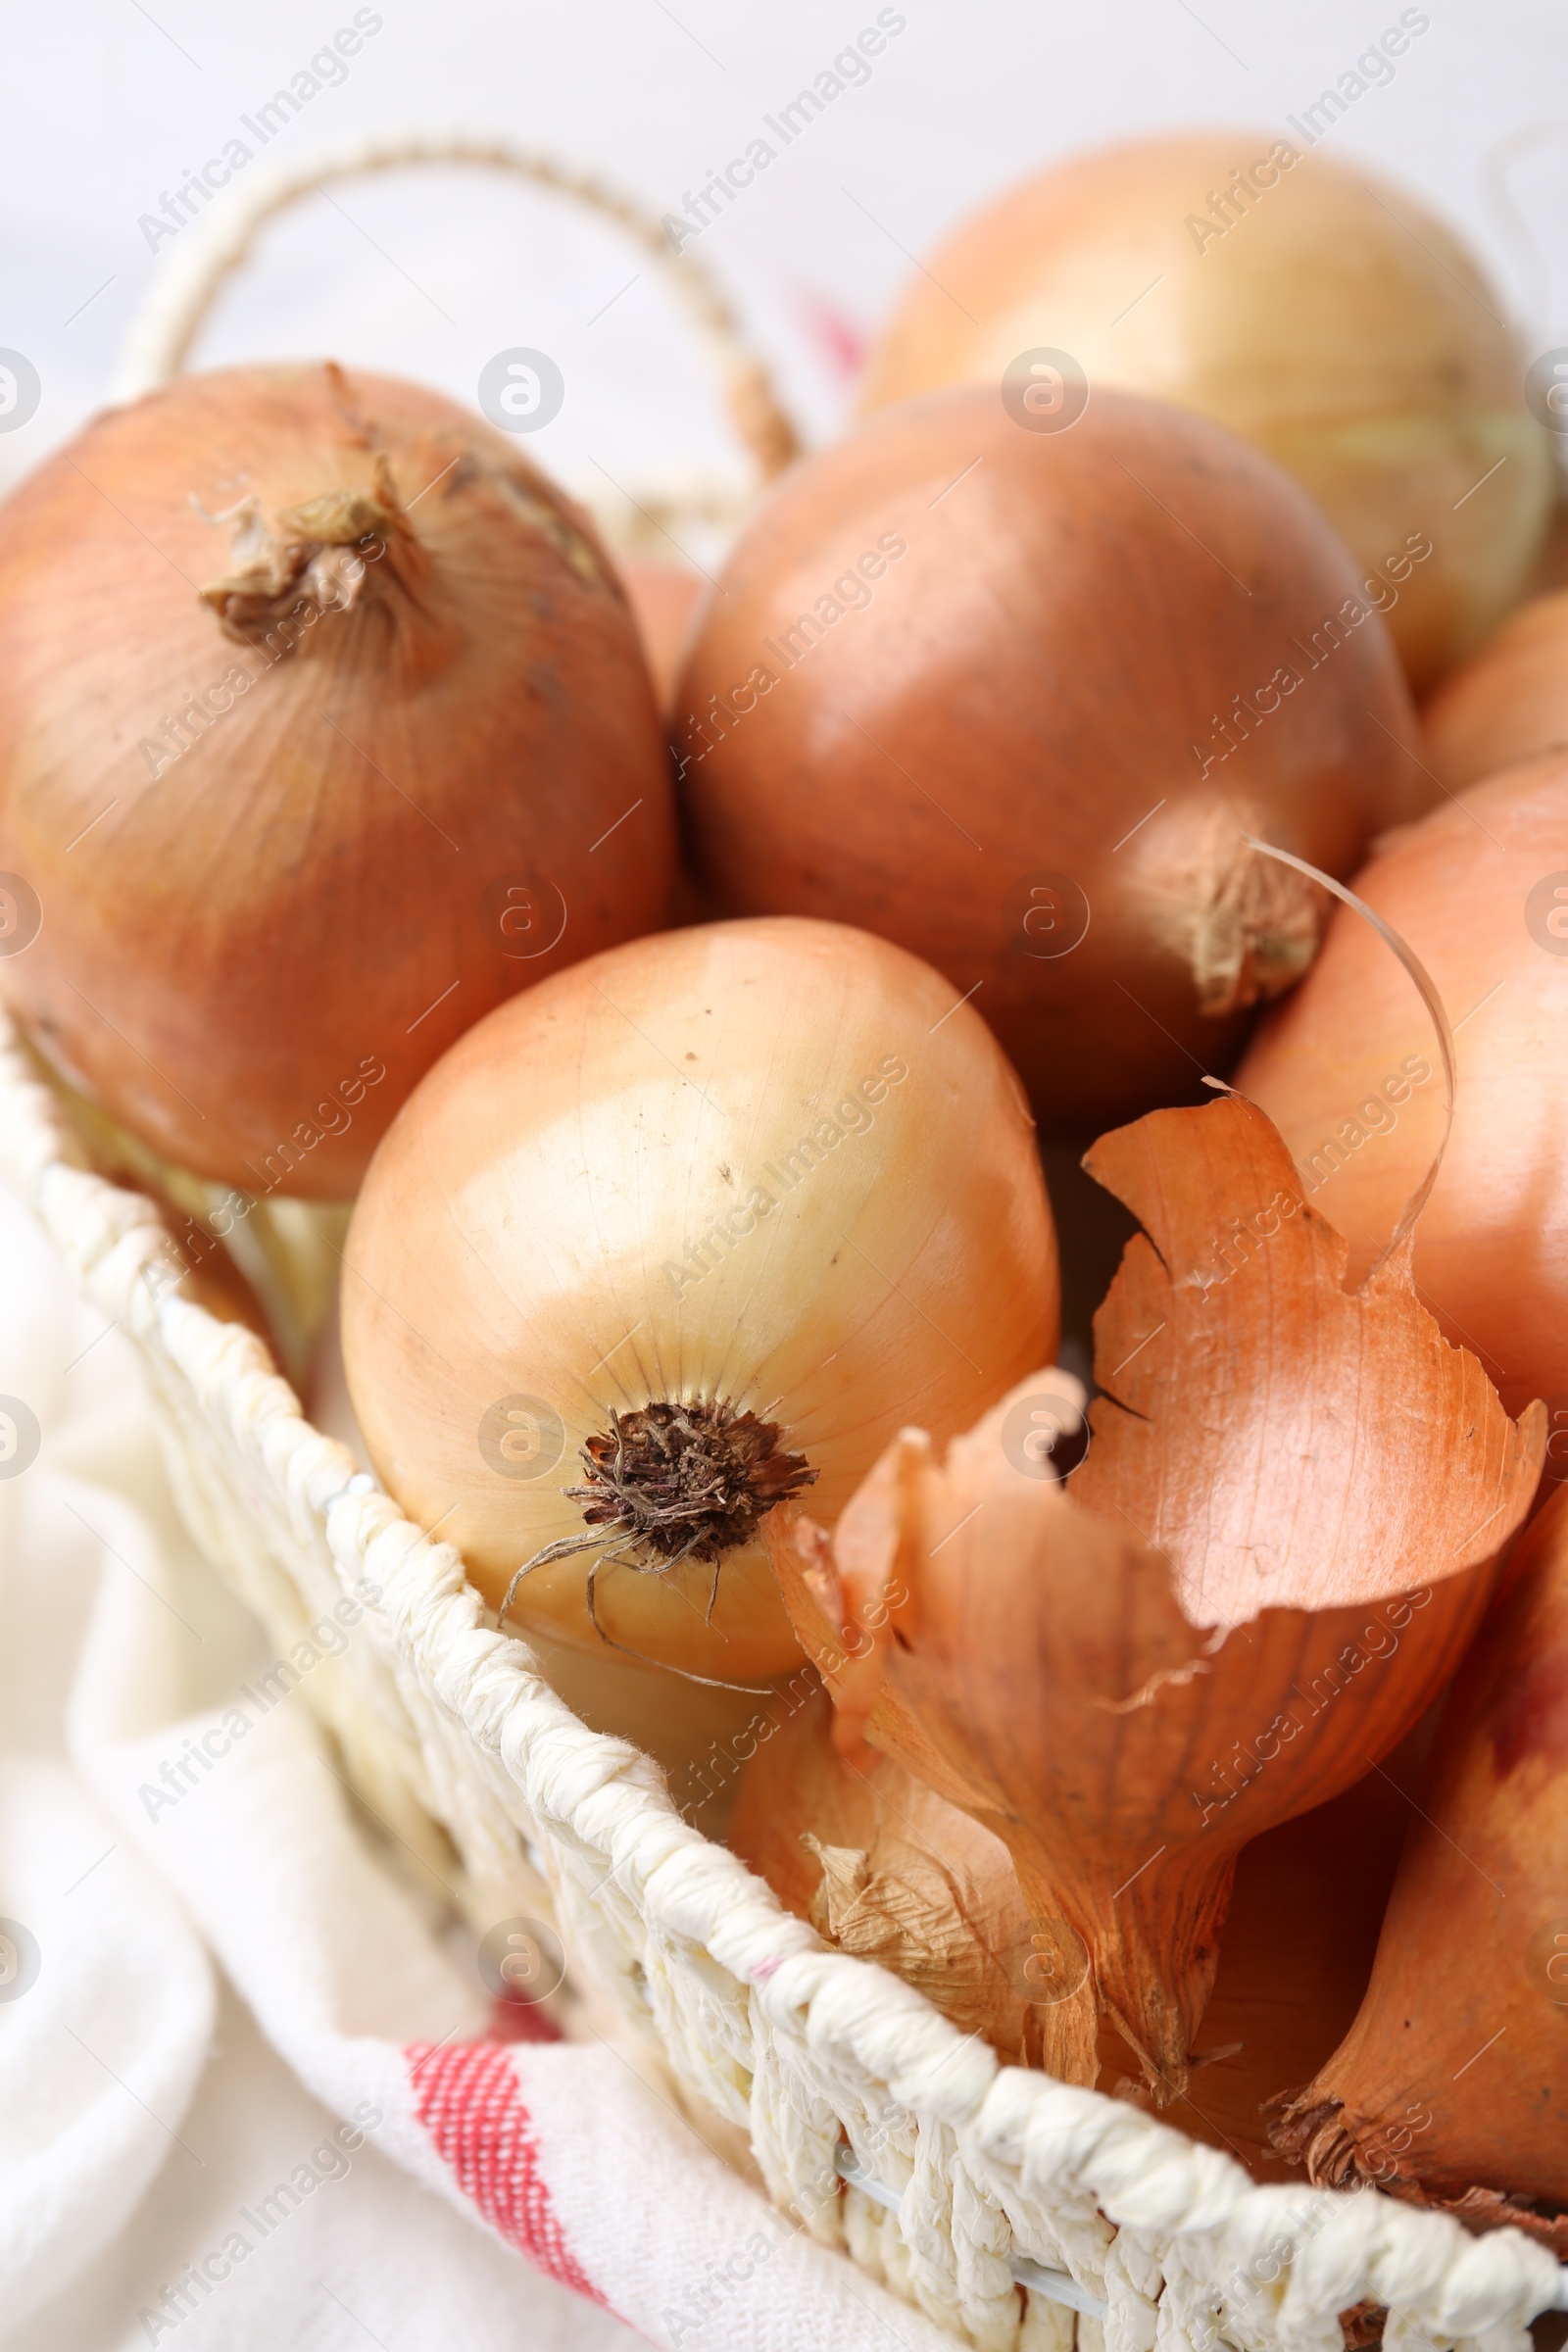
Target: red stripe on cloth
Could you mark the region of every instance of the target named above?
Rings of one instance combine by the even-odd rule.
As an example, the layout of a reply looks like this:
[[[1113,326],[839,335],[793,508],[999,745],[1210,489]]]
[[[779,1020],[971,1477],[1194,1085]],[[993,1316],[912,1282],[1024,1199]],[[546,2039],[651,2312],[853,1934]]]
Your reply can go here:
[[[493,2042],[406,2045],[417,2115],[464,2191],[506,2241],[561,2283],[607,2309],[606,2300],[575,2260],[556,2215],[516,2074],[504,2046]]]

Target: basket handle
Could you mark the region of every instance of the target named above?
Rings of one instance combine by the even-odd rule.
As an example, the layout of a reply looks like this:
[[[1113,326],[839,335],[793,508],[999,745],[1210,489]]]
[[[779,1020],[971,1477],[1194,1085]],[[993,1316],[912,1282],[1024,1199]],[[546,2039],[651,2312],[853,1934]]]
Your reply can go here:
[[[575,199],[616,224],[662,266],[694,319],[722,376],[731,421],[765,483],[801,455],[801,440],[773,386],[767,367],[748,342],[736,313],[709,269],[688,250],[675,251],[654,215],[595,175],[496,138],[457,131],[408,131],[359,136],[301,165],[248,177],[193,223],[191,234],[165,263],[133,321],[115,370],[112,395],[119,402],[131,400],[178,375],[224,280],[249,255],[259,231],[270,218],[328,182],[416,164],[476,164],[490,166]]]

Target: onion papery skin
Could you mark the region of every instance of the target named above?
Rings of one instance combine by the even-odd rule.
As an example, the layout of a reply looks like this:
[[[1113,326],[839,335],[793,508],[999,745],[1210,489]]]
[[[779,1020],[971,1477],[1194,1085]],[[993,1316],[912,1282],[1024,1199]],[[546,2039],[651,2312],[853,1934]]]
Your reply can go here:
[[[585,1441],[653,1401],[727,1397],[772,1423],[817,1474],[812,1505],[831,1519],[905,1419],[929,1415],[950,1434],[1054,1349],[1058,1298],[1054,1231],[1023,1090],[982,1022],[936,972],[868,935],[797,919],[697,926],[626,946],[547,981],[470,1031],[412,1097],[373,1161],[349,1236],[341,1316],[349,1390],[373,1461],[404,1508],[459,1545],[486,1598],[498,1604],[514,1571],[547,1544],[585,1532],[581,1509],[561,1491],[580,1481]],[[759,1535],[710,1564],[693,1557],[663,1576],[609,1568],[600,1587],[600,1619],[611,1639],[643,1657],[728,1682],[753,1683],[800,1659]],[[536,1568],[519,1585],[514,1615],[603,1654],[585,1606],[589,1553]],[[544,1474],[515,1477],[490,1466],[477,1437],[487,1410],[520,1395],[560,1427],[560,1458]]]
[[[907,285],[868,362],[859,404],[865,412],[952,382],[1000,383],[1009,364],[1034,350],[1066,351],[1091,381],[1172,400],[1213,417],[1266,451],[1298,479],[1354,552],[1362,577],[1382,581],[1391,630],[1413,683],[1426,684],[1474,647],[1522,593],[1546,533],[1554,489],[1548,440],[1522,399],[1525,359],[1496,290],[1449,228],[1402,190],[1266,131],[1232,130],[1142,140],[1078,156],[1010,190],[963,224]],[[1227,226],[1209,204],[1244,177]]]
[[[1533,599],[1510,615],[1482,649],[1443,683],[1421,713],[1430,765],[1446,787],[1454,791],[1568,744],[1568,587]]]
[[[1455,1027],[1458,1079],[1452,1135],[1414,1238],[1414,1271],[1423,1298],[1451,1341],[1476,1352],[1512,1415],[1538,1396],[1548,1404],[1547,1477],[1568,1475],[1568,945],[1553,874],[1568,888],[1568,756],[1557,754],[1485,782],[1390,840],[1354,882],[1357,892],[1405,939],[1430,971]],[[1369,926],[1348,908],[1336,914],[1314,970],[1261,1029],[1236,1076],[1237,1088],[1266,1110],[1286,1139],[1310,1200],[1350,1240],[1352,1279],[1373,1259],[1428,1168],[1442,1133],[1442,1079],[1428,1018],[1409,981]]]
[[[1350,870],[1375,832],[1425,808],[1430,787],[1403,746],[1415,742],[1413,712],[1391,646],[1339,542],[1280,469],[1218,427],[1170,406],[1105,393],[1064,433],[1024,431],[991,392],[956,389],[888,412],[786,476],[742,534],[705,614],[675,702],[677,764],[697,869],[725,911],[808,913],[857,923],[909,947],[969,992],[1021,1071],[1043,1122],[1101,1127],[1186,1093],[1236,1054],[1247,1004],[1295,981],[1312,955],[1323,907],[1311,886],[1243,847],[1244,832],[1273,840],[1337,874]]]
[[[727,1842],[769,1885],[782,1902],[839,1947],[888,1968],[923,1993],[964,2033],[980,2033],[1005,2062],[1029,2064],[1039,2038],[1030,2034],[1032,2002],[1030,1922],[1007,1849],[996,1837],[887,1757],[869,1754],[862,1770],[847,1762],[833,1745],[831,1701],[820,1688],[798,1711],[778,1719],[742,1776]],[[830,1860],[805,1842],[835,1850]]]
[[[727,1841],[790,1910],[829,1934],[829,1939],[903,1976],[965,2032],[978,2031],[1006,2062],[1039,2063],[1040,2031],[1032,2015],[1047,1988],[1027,1908],[1004,1844],[887,1755],[868,1749],[857,1766],[837,1751],[830,1699],[820,1690],[757,1720],[755,1752],[742,1774]],[[1190,2092],[1166,2109],[1166,2119],[1193,2137],[1236,2154],[1255,2180],[1290,2180],[1294,2167],[1269,2144],[1263,2108],[1283,2082],[1303,2079],[1339,2046],[1364,1995],[1412,1803],[1403,1788],[1426,1749],[1424,1733],[1335,1801],[1255,1838],[1242,1853]],[[1100,2086],[1147,2104],[1135,2055],[1107,2025],[1099,2033]],[[806,1840],[864,1856],[867,1883],[858,1902],[827,1901],[824,1861]]]
[[[1166,2120],[1196,2139],[1237,2155],[1254,2180],[1288,2180],[1300,2176],[1268,2142],[1265,2109],[1283,2085],[1306,2078],[1345,2035],[1366,1990],[1382,1919],[1413,1806],[1406,1792],[1409,1750],[1425,1743],[1421,1731],[1385,1764],[1332,1801],[1257,1837],[1242,1850],[1222,1933],[1217,1972],[1199,2031],[1190,2090],[1164,2110]],[[1136,2060],[1102,2032],[1101,2085],[1137,2081]]]
[[[1036,1375],[939,1456],[923,1432],[906,1426],[840,1515],[830,1541],[804,1511],[768,1523],[780,1591],[839,1707],[835,1734],[853,1762],[862,1743],[894,1758],[1006,1842],[1034,1921],[1079,1994],[1045,2017],[1048,2068],[1069,2082],[1097,2080],[1096,2011],[1122,2034],[1159,2105],[1187,2092],[1191,2051],[1212,1985],[1237,1853],[1252,1838],[1340,1794],[1408,1735],[1455,1671],[1496,1588],[1501,1555],[1540,1485],[1547,1417],[1539,1403],[1511,1423],[1474,1356],[1450,1348],[1410,1284],[1407,1241],[1350,1290],[1343,1236],[1294,1194],[1284,1142],[1257,1107],[1229,1093],[1202,1108],[1167,1108],[1101,1139],[1086,1164],[1140,1219],[1097,1322],[1092,1444],[1064,1487],[1020,1443],[1024,1429],[1072,1430],[1083,1395],[1066,1374]]]
[[[1314,2180],[1336,2185],[1372,2180],[1395,2191],[1446,2203],[1480,2227],[1512,2222],[1539,2231],[1568,2258],[1568,1495],[1559,1493],[1525,1533],[1508,1563],[1503,1592],[1450,1690],[1434,1740],[1431,1776],[1400,1861],[1365,2000],[1347,2038],[1310,2085],[1287,2105],[1280,2140],[1307,2161]],[[1512,2197],[1544,2205],[1545,2217],[1513,2210]]]
[[[1102,2065],[1095,2010],[1126,2039],[1159,2107],[1189,2092],[1190,2057],[1213,1985],[1238,1854],[1248,1840],[1340,1794],[1409,1733],[1459,1665],[1497,1582],[1494,1560],[1363,1608],[1267,1608],[1211,1648],[1158,1584],[1162,1555],[1140,1544],[1124,1515],[1101,1516],[1040,1485],[1026,1485],[1004,1460],[999,1412],[954,1446],[938,1470],[915,1431],[878,1476],[903,1489],[889,1586],[913,1593],[890,1613],[904,1639],[876,1649],[885,1671],[865,1727],[866,1741],[964,1808],[1008,1846],[1031,1920],[1068,1982],[1078,1955],[1080,2000],[1043,2013],[1049,2071],[1093,2084]],[[883,1552],[883,1530],[867,1542],[868,1485],[841,1520],[834,1541],[838,1562]]]
[[[173,1162],[245,1191],[349,1198],[403,1098],[457,1035],[517,988],[662,920],[674,870],[673,810],[651,686],[624,593],[586,521],[505,437],[432,391],[327,367],[281,366],[190,376],[96,419],[0,510],[0,868],[20,873],[41,903],[42,926],[27,950],[0,960],[0,988],[28,1034],[76,1085]],[[197,592],[233,569],[229,530],[204,518],[254,495],[264,521],[342,492],[385,510],[379,482],[401,511],[379,534],[351,608],[299,606],[287,636],[234,639]],[[208,717],[164,734],[193,698]]]

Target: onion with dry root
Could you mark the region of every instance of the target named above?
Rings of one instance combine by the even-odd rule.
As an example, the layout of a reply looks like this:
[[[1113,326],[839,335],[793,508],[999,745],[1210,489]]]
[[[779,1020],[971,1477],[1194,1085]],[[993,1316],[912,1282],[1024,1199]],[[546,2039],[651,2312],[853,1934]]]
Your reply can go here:
[[[1401,1859],[1365,2001],[1347,2039],[1306,2089],[1285,2104],[1275,2137],[1325,2183],[1376,2181],[1395,2193],[1445,2206],[1476,2228],[1512,2224],[1544,2238],[1568,2259],[1568,1495],[1558,1494],[1526,1532],[1508,1564],[1506,1588],[1450,1691],[1434,1740],[1432,1777]]]
[[[1429,682],[1478,642],[1523,592],[1549,524],[1554,479],[1548,440],[1523,400],[1524,357],[1494,286],[1450,229],[1405,191],[1268,131],[1233,130],[1150,138],[1074,157],[1014,188],[964,223],[911,279],[868,361],[860,404],[867,411],[954,382],[989,383],[1068,355],[1092,383],[1153,394],[1213,417],[1270,454],[1303,484],[1354,553],[1364,593],[1382,606],[1412,681]],[[1060,369],[1039,391],[1059,399]]]
[[[1509,617],[1479,651],[1448,678],[1424,707],[1422,720],[1431,767],[1446,788],[1456,791],[1542,754],[1568,748],[1568,587],[1532,599]]]
[[[1036,1934],[1073,1996],[1047,2013],[1046,2064],[1070,2081],[1095,2080],[1097,2011],[1124,2036],[1159,2105],[1185,2094],[1239,1848],[1257,1833],[1337,1795],[1407,1734],[1455,1668],[1494,1587],[1496,1557],[1529,1507],[1543,1461],[1544,1408],[1510,1422],[1475,1358],[1446,1345],[1409,1281],[1408,1230],[1355,1291],[1344,1288],[1345,1243],[1299,1196],[1286,1148],[1261,1112],[1234,1096],[1203,1108],[1160,1111],[1101,1141],[1088,1165],[1142,1222],[1098,1321],[1094,1443],[1069,1487],[1054,1481],[1048,1446],[1072,1388],[1059,1373],[1025,1383],[942,1454],[923,1430],[904,1430],[827,1536],[807,1517],[769,1532],[782,1590],[808,1651],[845,1626],[861,1629],[860,1655],[830,1675],[842,1739],[889,1753],[1001,1837],[1012,1853]]]
[[[417,1077],[486,1009],[541,976],[662,920],[674,869],[672,808],[652,692],[625,597],[588,523],[505,437],[439,395],[387,379],[301,365],[189,376],[94,421],[0,509],[0,869],[21,876],[35,937],[0,961],[5,999],[36,1046],[87,1094],[172,1161],[247,1192],[351,1196],[378,1138]]]
[[[680,1810],[709,1836],[721,1836],[734,1801],[737,1771],[733,1750],[758,1721],[758,1695],[698,1685],[601,1646],[592,1656],[534,1625],[528,1629],[531,1659],[557,1694],[592,1732],[629,1741],[658,1764]],[[343,1363],[337,1298],[316,1343],[300,1394],[312,1425],[346,1445],[364,1469],[371,1466],[350,1399]],[[814,1679],[804,1664],[797,1669],[805,1688]],[[522,1431],[513,1423],[510,1428],[514,1450]],[[793,1697],[796,1686],[792,1676],[785,1692]],[[1298,2064],[1291,2080],[1307,2071]],[[1312,2052],[1311,2065],[1324,2053]]]
[[[472,1029],[416,1091],[377,1152],[347,1244],[341,1329],[349,1387],[372,1460],[407,1511],[459,1545],[488,1599],[586,1648],[616,1647],[703,1678],[742,1684],[782,1671],[800,1656],[756,1531],[774,1501],[809,1487],[834,1515],[906,1418],[953,1434],[1054,1348],[1058,1310],[1054,1240],[1028,1109],[1016,1077],[978,1017],[938,975],[893,946],[834,925],[766,920],[686,929],[628,945],[547,981]]]
[[[1354,888],[1417,951],[1455,1018],[1458,1082],[1451,1138],[1415,1236],[1414,1273],[1447,1337],[1476,1350],[1512,1413],[1541,1396],[1552,1413],[1547,1466],[1554,1477],[1568,1473],[1568,755],[1556,754],[1471,790],[1382,846]],[[1252,1044],[1235,1082],[1276,1121],[1298,1164],[1301,1188],[1349,1240],[1354,1276],[1381,1250],[1435,1150],[1444,1120],[1441,1078],[1422,1016],[1401,976],[1370,931],[1348,911],[1336,914],[1314,970]]]
[[[1125,395],[1099,394],[1069,431],[1023,430],[991,392],[954,391],[890,412],[790,472],[743,532],[705,613],[677,694],[675,735],[698,872],[728,911],[825,914],[899,940],[970,995],[1020,1069],[1043,1120],[1100,1127],[1181,1094],[1237,1051],[1247,1007],[1298,980],[1315,953],[1324,903],[1308,881],[1249,850],[1243,834],[1262,835],[1336,872],[1350,871],[1377,831],[1426,806],[1428,783],[1407,751],[1414,719],[1389,640],[1345,553],[1301,492],[1264,458],[1200,416]]]

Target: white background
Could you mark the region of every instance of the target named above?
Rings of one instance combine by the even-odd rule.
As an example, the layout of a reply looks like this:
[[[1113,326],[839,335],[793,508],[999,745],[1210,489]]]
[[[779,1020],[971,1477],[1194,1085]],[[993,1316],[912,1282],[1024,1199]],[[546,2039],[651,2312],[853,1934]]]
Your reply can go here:
[[[1400,17],[1396,0],[905,0],[906,30],[701,238],[700,249],[739,303],[810,439],[828,434],[848,401],[847,352],[874,328],[910,263],[976,202],[1054,155],[1158,126],[1238,123],[1282,126]],[[577,488],[736,461],[701,357],[646,256],[563,204],[495,174],[426,170],[340,186],[278,222],[221,301],[196,356],[200,365],[266,356],[327,356],[420,376],[470,402],[483,362],[507,346],[545,348],[564,370],[566,401],[529,452]],[[355,0],[274,0],[263,11],[179,0],[74,0],[72,8],[6,12],[0,342],[29,356],[44,381],[35,418],[0,440],[0,485],[33,462],[105,398],[116,350],[157,265],[137,219],[213,155],[353,17]],[[505,7],[474,0],[378,0],[383,28],[248,167],[302,160],[360,131],[451,123],[507,136],[596,170],[662,215],[733,156],[876,15],[874,0],[799,0],[789,10],[725,0],[589,0]],[[1430,30],[1330,129],[1322,150],[1397,176],[1465,230],[1498,274],[1533,353],[1568,335],[1568,13],[1542,0],[1429,0]]]
[[[1398,0],[900,0],[906,22],[861,87],[847,90],[701,239],[700,250],[737,300],[810,439],[827,436],[848,405],[853,351],[875,326],[911,262],[976,202],[1053,157],[1112,137],[1194,123],[1273,125],[1316,99],[1399,15]],[[224,296],[196,356],[205,365],[262,356],[328,356],[422,377],[468,401],[486,359],[512,345],[545,348],[564,371],[566,403],[529,452],[575,486],[738,463],[700,358],[647,259],[558,202],[477,172],[425,172],[342,186],[280,222]],[[115,354],[159,263],[137,221],[353,18],[355,0],[275,0],[260,11],[178,0],[74,0],[70,7],[7,11],[0,154],[0,345],[25,352],[43,379],[38,414],[0,440],[0,487],[37,461],[106,399]],[[875,0],[800,0],[789,10],[717,0],[593,0],[504,8],[473,0],[380,0],[381,29],[250,168],[402,124],[491,130],[596,170],[662,214],[728,160],[876,16]],[[1544,0],[1429,0],[1430,28],[1327,135],[1325,150],[1401,179],[1471,237],[1511,301],[1531,353],[1568,340],[1568,13]],[[606,2345],[619,2331],[545,2289],[416,2190],[368,2165],[339,2207],[339,2256],[396,2265],[402,2320],[391,2352],[436,2342]],[[311,2126],[315,2110],[234,2011],[191,2120],[220,2172]],[[136,2280],[194,2228],[188,2181],[164,2174],[118,2253],[27,2340],[61,2351],[136,2342]],[[314,2292],[315,2267],[328,2255],[300,2234],[292,2278],[256,2314],[257,2341],[362,2341]],[[59,1754],[59,1727],[11,1722],[0,1740]]]

